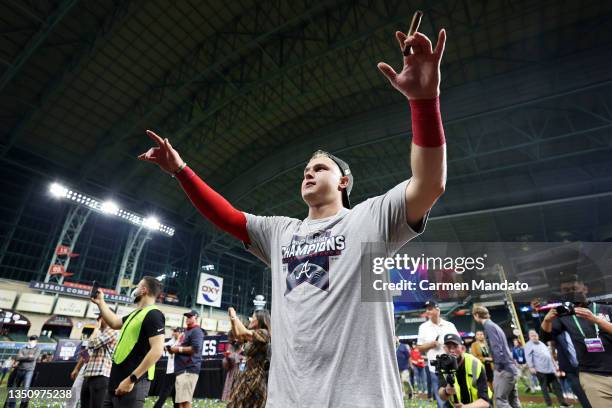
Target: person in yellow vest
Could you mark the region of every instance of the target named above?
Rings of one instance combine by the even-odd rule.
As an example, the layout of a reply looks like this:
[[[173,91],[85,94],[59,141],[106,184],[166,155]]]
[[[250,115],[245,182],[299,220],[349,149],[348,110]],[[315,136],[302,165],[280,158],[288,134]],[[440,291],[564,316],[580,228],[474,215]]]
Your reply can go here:
[[[448,384],[445,376],[439,376],[439,383],[440,387],[438,391],[440,398],[446,402],[446,407],[465,408],[488,408],[492,406],[491,401],[492,393],[488,386],[487,381],[486,372],[483,364],[475,357],[467,353],[462,340],[459,336],[453,333],[450,333],[444,336],[444,349],[446,353],[454,356],[457,360],[458,367],[453,384]]]
[[[109,383],[104,403],[104,408],[142,408],[147,397],[155,369],[155,364],[163,354],[165,328],[165,318],[163,314],[155,305],[156,299],[161,292],[161,283],[153,277],[144,276],[131,294],[133,301],[137,304],[137,308],[127,316],[120,317],[113,313],[105,302],[103,293],[99,291],[91,301],[99,306],[101,317],[112,329],[121,330],[113,355]]]

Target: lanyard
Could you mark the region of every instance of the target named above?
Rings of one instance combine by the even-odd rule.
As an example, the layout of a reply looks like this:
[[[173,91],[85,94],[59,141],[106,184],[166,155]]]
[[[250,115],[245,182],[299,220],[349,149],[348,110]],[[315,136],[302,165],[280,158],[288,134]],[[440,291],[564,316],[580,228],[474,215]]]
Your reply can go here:
[[[584,338],[586,338],[586,337],[582,328],[578,321],[578,320],[575,315],[572,315],[573,319],[578,329]],[[597,324],[595,322],[594,326],[595,324],[596,337],[599,337],[599,328]],[[595,316],[597,308],[596,303],[593,303],[593,313]]]

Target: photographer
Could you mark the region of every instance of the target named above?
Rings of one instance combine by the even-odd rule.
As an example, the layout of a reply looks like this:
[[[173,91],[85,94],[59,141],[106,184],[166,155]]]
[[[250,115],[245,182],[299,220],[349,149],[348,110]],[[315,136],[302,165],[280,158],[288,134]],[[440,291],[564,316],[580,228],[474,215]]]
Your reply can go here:
[[[571,275],[562,280],[560,288],[562,297],[567,303],[558,308],[551,308],[542,322],[541,327],[544,332],[556,337],[565,332],[569,333],[570,338],[575,350],[578,362],[580,384],[593,407],[599,407],[610,406],[612,402],[612,322],[612,307],[587,301],[588,289],[584,282],[575,275]]]
[[[491,407],[491,392],[487,384],[486,372],[483,364],[475,357],[465,352],[465,347],[460,337],[455,334],[447,334],[444,338],[444,349],[447,354],[439,356],[436,362],[438,379],[440,386],[438,392],[440,398],[446,402],[445,407],[480,408],[486,408]]]

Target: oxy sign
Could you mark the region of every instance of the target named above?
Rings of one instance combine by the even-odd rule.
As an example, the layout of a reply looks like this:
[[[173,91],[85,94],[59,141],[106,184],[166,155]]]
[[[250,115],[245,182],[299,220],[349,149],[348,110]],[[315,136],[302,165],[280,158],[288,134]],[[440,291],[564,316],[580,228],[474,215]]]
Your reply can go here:
[[[223,285],[223,278],[205,273],[201,273],[199,282],[197,302],[199,304],[216,307],[221,307],[221,301]]]

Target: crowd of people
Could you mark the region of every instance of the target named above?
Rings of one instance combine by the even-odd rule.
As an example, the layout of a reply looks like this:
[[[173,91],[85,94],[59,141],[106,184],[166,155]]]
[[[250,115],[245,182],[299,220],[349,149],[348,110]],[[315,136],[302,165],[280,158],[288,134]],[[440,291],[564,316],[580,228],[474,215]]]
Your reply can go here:
[[[528,330],[528,340],[523,344],[517,336],[510,340],[499,325],[493,322],[487,307],[475,305],[471,311],[474,321],[483,327],[470,338],[462,338],[453,323],[442,318],[438,303],[430,299],[424,304],[427,320],[419,326],[416,342],[402,342],[395,336],[395,354],[400,378],[405,387],[405,398],[431,399],[440,407],[484,408],[493,406],[521,408],[517,385],[520,380],[531,395],[541,394],[547,406],[553,406],[552,393],[560,407],[570,406],[569,400],[577,399],[583,408],[608,406],[612,399],[612,366],[610,362],[612,346],[612,332],[606,322],[612,310],[609,306],[590,303],[591,315],[578,305],[572,316],[558,316],[553,308],[541,319],[539,327]],[[170,396],[175,407],[190,407],[201,368],[204,331],[197,324],[199,314],[196,309],[185,313],[185,327],[174,327],[170,339],[164,342],[164,316],[155,306],[155,300],[161,289],[159,281],[145,276],[133,293],[138,308],[128,315],[120,318],[110,311],[101,294],[92,300],[100,309],[97,324],[78,356],[77,363],[70,376],[73,381],[73,397],[64,405],[68,408],[80,407],[142,407],[149,392],[154,367],[164,351],[167,356],[166,370],[155,407],[162,407]],[[270,312],[256,309],[245,326],[231,307],[228,312],[232,327],[228,334],[228,346],[222,363],[226,374],[222,398],[230,408],[265,407],[267,399],[272,337]],[[30,386],[36,364],[41,355],[36,336],[31,336],[27,345],[3,363],[3,376],[10,372],[7,386],[25,388]],[[588,338],[601,339],[603,351],[589,351],[589,343],[575,333]],[[449,366],[446,356],[453,356],[455,363]],[[7,407],[16,406],[10,400]]]
[[[569,400],[577,400],[583,408],[612,406],[612,326],[608,323],[612,317],[612,307],[586,301],[586,296],[578,299],[573,314],[558,317],[556,309],[550,309],[537,327],[528,331],[528,340],[524,345],[518,336],[510,339],[497,323],[492,321],[488,308],[476,304],[472,310],[473,319],[485,329],[477,331],[473,337],[462,339],[453,323],[441,318],[438,304],[434,301],[425,302],[427,320],[420,325],[416,342],[401,343],[396,337],[396,354],[400,375],[411,398],[423,393],[427,399],[436,400],[438,408],[456,406],[479,408],[492,406],[517,408],[521,406],[517,384],[522,381],[528,393],[532,395],[542,394],[546,406],[553,407],[552,393],[560,407],[570,406]],[[439,356],[454,356],[457,365],[453,373],[454,382],[450,385]],[[575,275],[570,285],[586,295],[584,283]],[[598,339],[593,341],[599,346],[589,346],[589,338]],[[601,313],[589,312],[587,305],[593,310],[599,309]],[[425,378],[422,373],[424,367],[428,367]]]
[[[164,353],[167,357],[166,370],[160,381],[161,385],[155,407],[162,407],[170,396],[175,407],[185,408],[191,406],[201,369],[204,332],[198,324],[199,314],[197,310],[185,312],[184,327],[175,327],[169,340],[165,341],[165,316],[155,305],[155,301],[161,291],[161,283],[153,277],[143,277],[132,294],[137,308],[126,316],[120,317],[111,311],[100,291],[92,300],[100,310],[94,330],[86,340],[78,354],[75,366],[70,374],[72,384],[70,398],[65,401],[64,407],[69,408],[133,407],[142,408],[149,393],[156,365]],[[228,333],[229,347],[224,359],[227,376],[224,386],[223,400],[232,408],[264,407],[267,399],[267,383],[271,352],[270,347],[271,326],[269,311],[257,310],[250,318],[247,327],[240,321],[234,308],[228,310],[233,329]],[[36,364],[41,361],[41,352],[37,344],[37,336],[31,336],[27,345],[19,350],[16,356],[7,358],[2,365],[2,379],[9,374],[7,386],[25,390],[30,388]],[[7,407],[15,407],[16,400],[7,400]],[[23,398],[20,406],[27,406],[28,400]]]

